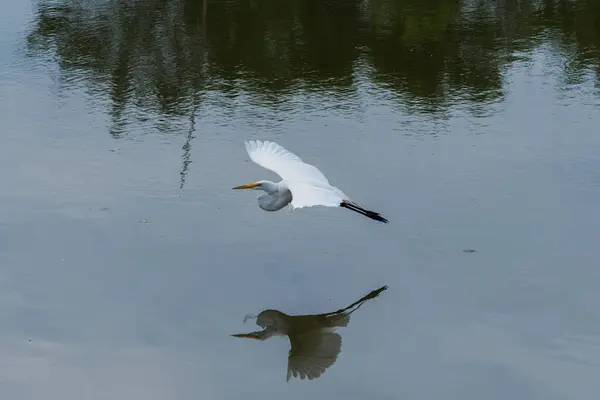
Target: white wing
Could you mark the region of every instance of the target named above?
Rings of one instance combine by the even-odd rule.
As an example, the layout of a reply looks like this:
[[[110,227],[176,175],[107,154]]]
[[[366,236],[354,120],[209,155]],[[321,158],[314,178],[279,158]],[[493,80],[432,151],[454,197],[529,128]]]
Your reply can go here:
[[[349,198],[338,188],[331,186],[323,186],[316,184],[301,182],[287,182],[287,185],[292,194],[292,198],[291,205],[293,209],[307,207],[317,206],[338,207],[343,200],[349,200]]]
[[[304,334],[290,336],[291,347],[288,358],[287,381],[291,376],[298,377],[302,380],[307,378],[310,380],[320,377],[325,371],[329,367],[334,364],[341,350],[342,338],[338,333],[318,331]]]
[[[301,158],[275,143],[270,141],[250,140],[245,142],[246,149],[252,161],[259,165],[276,173],[284,180],[304,182],[312,182],[328,186],[329,182],[322,172],[314,166],[303,162]]]

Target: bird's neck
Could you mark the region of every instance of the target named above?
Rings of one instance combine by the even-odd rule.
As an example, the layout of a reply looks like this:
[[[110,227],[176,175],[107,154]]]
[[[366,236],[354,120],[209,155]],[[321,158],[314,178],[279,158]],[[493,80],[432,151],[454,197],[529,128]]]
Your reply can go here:
[[[274,182],[268,181],[263,181],[261,185],[261,189],[262,189],[269,194],[271,194],[278,193],[279,189],[279,184]]]

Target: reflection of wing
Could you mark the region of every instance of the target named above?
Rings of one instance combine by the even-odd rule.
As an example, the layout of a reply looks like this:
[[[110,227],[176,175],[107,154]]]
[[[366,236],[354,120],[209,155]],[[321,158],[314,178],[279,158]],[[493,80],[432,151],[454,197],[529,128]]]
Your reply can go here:
[[[286,180],[302,182],[314,182],[323,185],[329,185],[328,180],[319,169],[312,165],[306,163],[299,157],[274,142],[255,140],[250,140],[245,142],[245,146],[248,153],[253,162],[278,174],[282,179]]]
[[[325,371],[329,367],[334,364],[341,349],[342,339],[339,334],[331,332],[314,331],[312,332],[295,335],[290,335],[291,349],[289,353],[288,362],[287,381],[292,375],[301,379],[307,378],[310,380],[320,377]]]

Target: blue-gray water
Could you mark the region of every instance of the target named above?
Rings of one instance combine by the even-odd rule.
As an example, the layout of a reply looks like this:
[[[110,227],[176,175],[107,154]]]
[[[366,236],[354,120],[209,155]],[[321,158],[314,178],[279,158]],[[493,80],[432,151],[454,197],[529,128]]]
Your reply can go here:
[[[0,12],[0,183],[0,395],[1,399],[95,400],[311,398],[352,399],[596,399],[600,389],[600,278],[598,228],[600,224],[600,11],[593,1],[454,2],[269,0],[209,2],[203,12],[202,1],[7,1]],[[254,193],[239,193],[231,187],[277,176],[247,161],[244,139],[272,139],[319,167],[331,181],[365,207],[382,213],[391,223],[381,224],[342,209],[318,208],[268,213],[258,209]],[[318,381],[285,380],[289,342],[280,338],[257,343],[228,336],[257,328],[242,317],[271,307],[293,314],[331,312],[383,285],[390,288],[354,314],[348,327],[339,329],[344,343],[338,360]]]

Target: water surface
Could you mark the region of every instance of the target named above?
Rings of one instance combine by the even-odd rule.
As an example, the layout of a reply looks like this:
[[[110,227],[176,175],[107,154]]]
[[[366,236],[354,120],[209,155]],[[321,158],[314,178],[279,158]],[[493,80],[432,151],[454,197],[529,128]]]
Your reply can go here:
[[[0,229],[0,394],[9,399],[231,399],[263,397],[357,399],[594,399],[600,390],[600,304],[597,233],[600,222],[600,84],[600,11],[595,1],[313,1],[64,1],[5,2],[0,13],[0,118],[3,122],[0,155],[1,198]],[[352,315],[337,362],[318,381],[285,380],[289,343],[275,338],[262,343],[237,340],[228,335],[254,328],[242,324],[243,315],[273,308],[295,315],[333,311],[383,284],[390,289]],[[258,209],[254,193],[238,193],[230,187],[277,176],[249,162],[242,141],[246,139],[274,140],[321,168],[330,180],[365,207],[382,213],[391,223],[383,225],[341,209],[319,208],[268,213]]]

